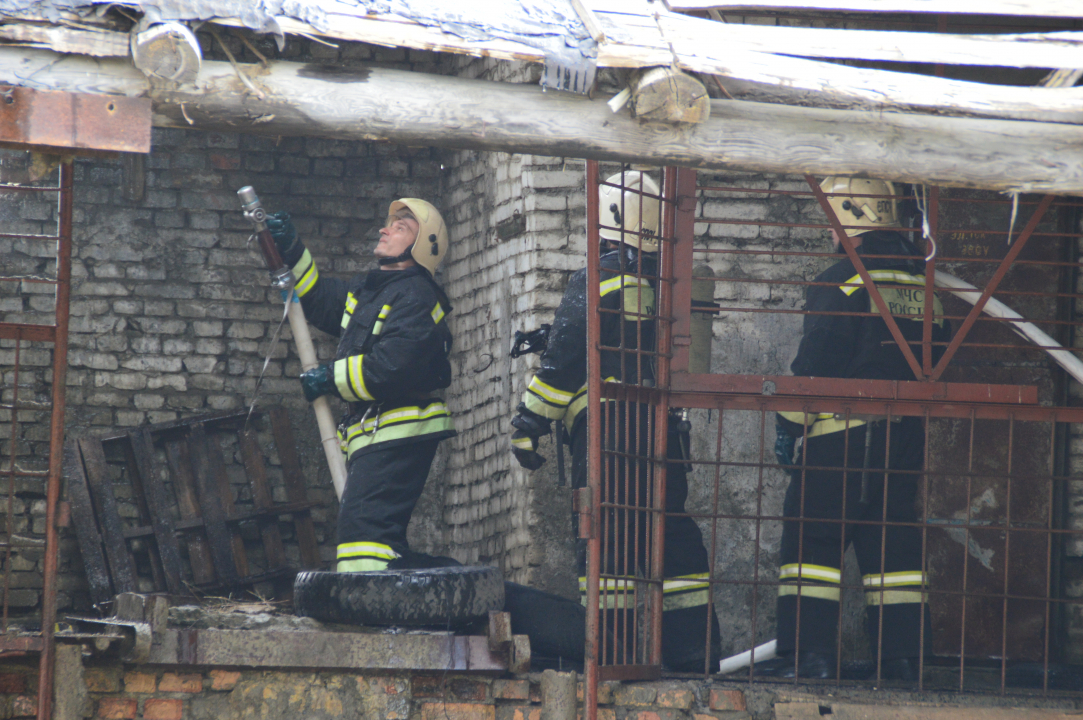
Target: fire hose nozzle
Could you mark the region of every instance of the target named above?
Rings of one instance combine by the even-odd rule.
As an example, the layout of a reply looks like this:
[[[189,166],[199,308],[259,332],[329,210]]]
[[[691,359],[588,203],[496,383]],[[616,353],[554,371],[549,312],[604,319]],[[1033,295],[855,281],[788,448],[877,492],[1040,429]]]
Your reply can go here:
[[[261,224],[266,222],[266,213],[262,207],[261,202],[253,187],[249,186],[245,186],[237,191],[245,216],[254,223]]]

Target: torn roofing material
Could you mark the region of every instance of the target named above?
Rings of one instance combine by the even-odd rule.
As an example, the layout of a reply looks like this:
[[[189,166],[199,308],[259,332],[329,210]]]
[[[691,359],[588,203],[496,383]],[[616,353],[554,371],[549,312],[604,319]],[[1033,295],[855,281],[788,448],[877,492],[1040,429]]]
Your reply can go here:
[[[483,0],[479,2],[436,0],[240,0],[151,0],[143,2],[104,3],[97,0],[0,0],[0,17],[38,16],[58,24],[64,11],[85,15],[103,12],[109,7],[118,5],[141,13],[150,20],[196,22],[222,20],[237,22],[257,32],[284,35],[279,20],[288,19],[298,21],[327,36],[336,37],[336,23],[342,19],[382,19],[416,24],[436,29],[467,42],[482,43],[498,40],[509,41],[537,49],[545,56],[547,64],[573,68],[589,67],[592,77],[598,46],[569,0]]]

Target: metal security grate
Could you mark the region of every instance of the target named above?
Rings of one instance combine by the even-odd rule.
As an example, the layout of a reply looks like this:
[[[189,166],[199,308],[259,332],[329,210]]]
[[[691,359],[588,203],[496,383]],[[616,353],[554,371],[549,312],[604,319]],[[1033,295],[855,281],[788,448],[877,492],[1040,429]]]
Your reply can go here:
[[[997,693],[1083,691],[1076,626],[1082,603],[1077,590],[1083,544],[1073,469],[1081,465],[1073,442],[1083,411],[1077,404],[1080,372],[1073,366],[1078,278],[1079,199],[1024,195],[1014,199],[980,191],[898,185],[892,198],[901,207],[898,230],[919,247],[924,279],[909,289],[942,303],[918,303],[923,337],[900,344],[896,332],[883,342],[901,348],[911,379],[860,379],[793,376],[789,371],[807,315],[804,296],[818,274],[844,256],[830,251],[829,230],[844,230],[815,178],[702,172],[665,171],[662,195],[666,214],[659,257],[657,307],[638,322],[658,328],[655,348],[621,340],[615,349],[600,341],[597,319],[607,311],[592,294],[588,356],[591,365],[591,418],[592,558],[599,583],[611,582],[609,609],[604,586],[588,578],[588,589],[599,588],[593,644],[597,678],[647,677],[660,672],[668,635],[663,619],[672,554],[666,554],[667,526],[690,519],[700,528],[709,559],[710,610],[719,620],[721,655],[734,655],[775,638],[778,593],[804,598],[839,597],[833,620],[812,619],[804,599],[795,603],[798,652],[803,624],[818,623],[833,637],[832,677],[830,684],[883,683],[885,623],[880,610],[903,596],[926,603],[931,623],[913,625],[920,669],[914,688]],[[801,452],[784,468],[775,457],[775,412],[829,415],[847,438],[839,463],[810,464]],[[785,522],[803,530],[834,526],[841,566],[827,583],[780,572],[780,538]],[[815,478],[826,470],[841,475],[845,488],[872,487],[876,503],[858,518],[846,514],[812,520],[797,501],[789,513],[782,502],[790,483],[799,499],[823,492]],[[681,511],[666,496],[666,476],[674,471],[674,449],[660,431],[672,410],[691,421],[689,500]],[[889,471],[861,466],[866,418],[884,423],[884,453],[912,438],[923,443],[915,467]],[[596,369],[606,351],[655,364],[654,384],[605,382]],[[857,317],[904,317],[884,275],[870,275],[862,255],[852,284],[870,288],[871,307]],[[921,540],[911,584],[893,588],[890,538],[901,531]],[[601,222],[594,199],[606,173],[588,162],[588,247],[595,247]],[[899,519],[888,496],[906,484],[914,487],[913,516]],[[615,426],[644,428],[638,445],[622,447]],[[713,326],[712,351],[706,361],[696,334],[705,322]],[[765,677],[753,664],[732,677],[755,682],[796,682]],[[850,543],[860,534],[880,549],[855,556]],[[948,339],[938,339],[930,328],[944,319],[952,325]],[[924,237],[919,208],[925,208],[933,243]],[[713,658],[698,669],[704,675],[718,671]],[[937,270],[970,285],[946,279],[934,288]],[[809,562],[799,539],[796,567]],[[624,563],[610,570],[602,560],[614,555]],[[991,309],[991,299],[1019,314]],[[710,657],[712,627],[702,641]],[[598,273],[597,261],[588,254],[590,273]]]

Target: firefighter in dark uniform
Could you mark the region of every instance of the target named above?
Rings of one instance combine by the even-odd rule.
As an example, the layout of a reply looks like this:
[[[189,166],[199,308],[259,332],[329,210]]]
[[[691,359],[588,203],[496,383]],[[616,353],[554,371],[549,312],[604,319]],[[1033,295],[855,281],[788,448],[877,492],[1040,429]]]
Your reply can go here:
[[[756,673],[785,677],[809,678],[834,678],[843,548],[852,541],[863,577],[868,632],[874,648],[880,645],[882,678],[916,681],[922,624],[926,648],[931,644],[928,607],[925,602],[921,533],[916,526],[882,526],[882,522],[917,523],[916,494],[924,460],[924,427],[921,418],[843,416],[826,413],[781,412],[777,418],[776,455],[792,476],[784,501],[784,517],[805,519],[785,521],[782,534],[777,612],[777,659],[756,665]],[[790,370],[798,376],[899,380],[914,380],[914,375],[850,259],[846,257],[817,276],[806,292],[803,336]],[[898,225],[894,187],[885,181],[829,177],[820,184],[838,217],[849,235],[916,357],[921,358],[922,321],[927,301],[933,302],[934,363],[941,355],[951,332],[938,297],[925,298],[924,260],[918,249],[899,232],[879,229]],[[869,521],[874,524],[843,524],[843,507],[846,521]],[[833,232],[835,249],[843,253],[838,236]],[[798,438],[804,439],[795,459],[794,452]],[[836,522],[814,522],[817,517]]]
[[[391,203],[387,220],[374,251],[380,268],[347,281],[320,276],[310,254],[298,238],[286,212],[270,216],[267,222],[285,262],[293,267],[297,293],[311,325],[340,338],[334,361],[306,371],[299,379],[308,402],[327,394],[349,403],[339,430],[347,457],[347,481],[341,502],[337,530],[337,572],[375,571],[407,563],[409,551],[406,538],[408,522],[425,483],[439,442],[455,434],[449,411],[439,392],[450,385],[451,371],[448,356],[453,341],[445,318],[452,306],[432,275],[447,252],[448,236],[444,221],[436,208],[422,199],[404,198]]]
[[[602,243],[600,264],[601,346],[655,351],[654,309],[658,270],[659,189],[649,176],[636,170],[610,177],[606,183],[625,187],[599,187]],[[583,268],[572,275],[554,318],[540,365],[518,405],[511,438],[512,449],[520,465],[534,471],[545,461],[537,452],[540,437],[549,435],[551,421],[563,422],[572,450],[572,476],[574,488],[587,486],[587,273]],[[710,622],[712,667],[721,653],[717,620],[708,610],[709,565],[700,530],[691,518],[666,516],[663,601],[663,661],[670,670],[704,671],[706,636]],[[607,463],[607,496],[612,502],[646,507],[649,501],[649,462],[626,460],[622,453],[648,458],[653,445],[648,423],[649,407],[642,404],[603,402],[606,450],[619,454]],[[643,513],[634,516],[615,509],[607,526],[602,572],[628,579],[601,579],[600,608],[621,608],[626,598],[631,605],[632,583],[644,570],[648,544]],[[634,352],[602,351],[601,370],[603,381],[652,386],[655,373],[647,356]],[[686,464],[679,462],[667,463],[666,513],[683,513],[687,492]],[[585,606],[587,597],[585,541],[579,541],[578,566],[581,600]],[[669,425],[669,458],[680,461],[680,449],[675,418]],[[625,475],[640,479],[638,497],[625,497]],[[611,615],[606,626],[620,636],[618,615]],[[625,556],[625,548],[638,548],[638,557]]]

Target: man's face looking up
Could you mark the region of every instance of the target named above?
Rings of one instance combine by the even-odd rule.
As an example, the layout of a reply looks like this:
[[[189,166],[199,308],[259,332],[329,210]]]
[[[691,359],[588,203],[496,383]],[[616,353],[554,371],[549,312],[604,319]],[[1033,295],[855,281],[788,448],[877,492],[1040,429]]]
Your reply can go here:
[[[400,213],[388,218],[388,224],[380,230],[380,236],[373,254],[378,258],[392,258],[400,255],[407,251],[416,239],[419,231],[419,223],[413,216],[405,213]],[[412,259],[393,265],[383,267],[387,269],[395,269],[415,264]]]

